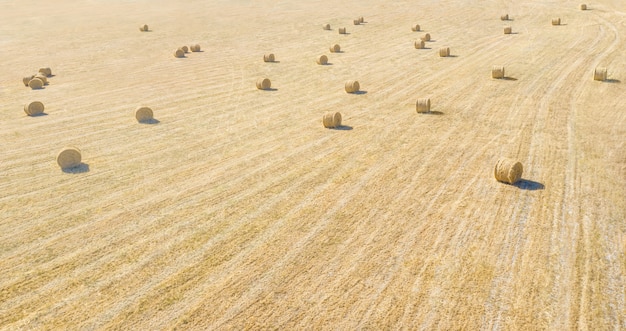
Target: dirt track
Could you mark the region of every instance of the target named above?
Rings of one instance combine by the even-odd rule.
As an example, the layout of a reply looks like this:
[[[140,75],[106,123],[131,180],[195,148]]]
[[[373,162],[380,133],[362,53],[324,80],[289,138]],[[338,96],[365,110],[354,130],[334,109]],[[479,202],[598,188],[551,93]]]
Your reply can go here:
[[[597,0],[582,12],[573,1],[417,1],[282,1],[186,1],[185,5],[164,1],[12,2],[0,0],[0,117],[0,329],[260,329],[385,329],[626,329],[626,7],[619,0]],[[500,157],[516,158],[524,164],[523,182],[515,186],[497,183],[492,168]],[[55,163],[55,153],[68,144],[81,148],[85,164],[79,173],[63,173]],[[45,66],[53,68],[49,86],[37,91],[21,86],[21,78]],[[329,110],[342,112],[344,130],[322,128],[322,115]],[[137,124],[133,111],[142,104],[153,108],[158,124]],[[34,99],[44,102],[46,116],[29,117],[20,109]],[[204,50],[177,60],[172,54],[177,47],[198,42]],[[431,97],[433,114],[416,114],[415,100]],[[598,66],[608,67],[610,82],[592,81],[592,72]],[[358,79],[363,93],[345,94],[344,81]],[[495,80],[489,76],[492,65],[505,65],[506,80]],[[426,49],[415,49],[412,43],[427,31],[433,36]],[[258,91],[254,84],[259,77],[271,78],[273,91]],[[315,65],[315,56],[326,54],[331,65]],[[263,63],[263,53],[275,53],[277,63]],[[450,46],[452,57],[439,58],[438,49]],[[351,21],[361,15],[367,23],[354,27]],[[328,52],[333,43],[341,44],[342,53]],[[515,34],[503,35],[503,26],[511,25]],[[551,26],[552,17],[561,17],[562,26]],[[423,32],[411,32],[412,24],[420,24]],[[350,34],[338,35],[337,28],[345,26]],[[138,32],[145,22],[152,31]],[[499,21],[506,12],[513,20]]]

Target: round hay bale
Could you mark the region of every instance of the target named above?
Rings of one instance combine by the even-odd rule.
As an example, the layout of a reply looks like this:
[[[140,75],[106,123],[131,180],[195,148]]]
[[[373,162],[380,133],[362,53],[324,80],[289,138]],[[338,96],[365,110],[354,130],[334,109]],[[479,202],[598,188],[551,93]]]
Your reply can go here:
[[[360,25],[361,21],[359,19],[355,19],[354,21],[353,19],[353,24],[356,25]]]
[[[421,28],[419,24],[417,24],[411,27],[412,31],[416,32],[420,31]]]
[[[362,17],[359,17],[359,19],[360,23],[364,23],[364,17],[360,16]]]
[[[416,111],[419,113],[425,113],[430,112],[431,103],[429,98],[419,98],[416,103]]]
[[[47,77],[50,77],[52,75],[51,68],[47,67],[43,68],[41,68],[37,71],[40,73],[41,73]]]
[[[48,81],[47,77],[43,74],[41,73],[37,73],[34,77],[34,78],[38,78],[42,81],[44,85],[48,85]]]
[[[188,46],[182,46],[181,49],[186,53],[190,52],[189,51],[189,50]]]
[[[493,66],[492,69],[492,78],[499,79],[501,79],[505,77],[504,66]]]
[[[335,44],[330,47],[330,52],[333,53],[337,53],[341,51],[341,49],[340,45],[336,44]]]
[[[587,5],[585,4],[580,4],[580,10],[587,10]]]
[[[560,25],[561,20],[559,19],[561,18],[553,18],[552,21],[552,25],[555,26]]]
[[[450,56],[450,51],[449,47],[442,47],[444,48],[440,48],[439,52],[439,56],[442,57],[446,57]]]
[[[177,58],[181,58],[185,57],[185,53],[183,49],[179,48],[175,51],[174,56]]]
[[[360,87],[360,85],[358,81],[356,81],[350,80],[345,83],[345,91],[348,93],[354,93],[359,91]]]
[[[267,78],[259,78],[256,83],[256,87],[261,90],[265,90],[270,89],[271,85],[271,81]]]
[[[42,102],[38,101],[34,101],[29,103],[24,106],[24,110],[27,115],[32,116],[38,115],[43,113],[44,111],[44,105]]]
[[[328,57],[325,55],[321,55],[317,57],[316,62],[317,64],[322,65],[326,65],[328,62]]]
[[[34,78],[29,81],[28,86],[32,89],[39,89],[43,88],[44,83],[43,82],[40,78]]]
[[[26,87],[30,86],[29,85],[30,80],[34,78],[36,76],[32,75],[30,76],[23,77],[23,82]]]
[[[424,49],[425,47],[425,42],[422,40],[418,40],[420,41],[415,41],[414,45],[416,49]]]
[[[494,173],[496,180],[502,182],[510,184],[514,184],[520,180],[523,172],[523,167],[521,163],[515,160],[507,158],[502,158],[497,161],[494,171]]]
[[[323,126],[326,128],[335,128],[341,126],[342,117],[340,112],[326,112],[324,116],[323,117]]]
[[[74,147],[65,147],[58,153],[56,159],[59,166],[63,169],[68,169],[80,166],[81,164],[81,152],[78,148]]]
[[[195,44],[190,46],[190,50],[193,52],[200,52],[201,50],[201,46],[199,44]]]
[[[512,27],[508,26],[507,26],[505,27],[504,28],[504,34],[511,34],[512,32]]]
[[[503,21],[505,21],[509,20],[509,18],[508,14],[501,15],[501,18],[499,18]]]
[[[154,117],[153,116],[153,112],[151,108],[141,106],[143,107],[138,107],[135,111],[135,116],[137,121],[141,123],[146,123],[152,121]]]
[[[346,29],[344,26],[343,28],[339,28],[339,34],[346,34]]]
[[[430,41],[431,39],[431,37],[429,33],[426,33],[425,35],[421,37],[421,40],[426,41]]]
[[[275,60],[275,55],[271,53],[269,54],[265,54],[264,57],[264,62],[274,62]]]
[[[148,31],[149,29],[147,24],[143,24],[145,25],[139,27],[139,30],[143,32]]]
[[[331,28],[330,24],[324,24],[323,27],[324,30],[331,30]]]
[[[593,75],[594,80],[599,81],[605,81],[607,78],[607,69],[603,67],[599,67],[594,70],[594,77]]]

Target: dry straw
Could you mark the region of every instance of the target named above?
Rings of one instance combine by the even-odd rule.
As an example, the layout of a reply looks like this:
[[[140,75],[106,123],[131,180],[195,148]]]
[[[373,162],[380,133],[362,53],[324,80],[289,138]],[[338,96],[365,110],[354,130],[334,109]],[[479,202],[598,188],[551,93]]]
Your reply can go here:
[[[339,28],[339,34],[346,34],[346,29],[344,26],[343,28]]]
[[[32,89],[39,89],[43,88],[44,83],[43,82],[40,78],[34,78],[29,81],[28,86]]]
[[[501,79],[505,77],[504,74],[505,76],[504,66],[493,66],[492,69],[492,78],[499,79]]]
[[[439,56],[442,57],[446,57],[450,56],[450,51],[449,47],[442,47],[444,48],[440,48],[439,52]]]
[[[505,21],[509,20],[509,18],[508,14],[503,14],[505,15],[501,15],[500,19],[503,21]]]
[[[30,116],[35,116],[43,113],[44,111],[44,105],[42,102],[38,101],[34,101],[25,105],[24,108],[25,113]]]
[[[585,4],[580,4],[580,10],[587,10],[587,5]]]
[[[183,49],[179,48],[175,51],[174,56],[177,58],[183,58],[185,55],[185,53]]]
[[[511,34],[512,32],[512,27],[508,26],[507,26],[505,27],[504,28],[504,34]]]
[[[270,89],[271,85],[271,81],[267,78],[259,78],[256,83],[256,87],[261,90],[265,90]]]
[[[360,16],[362,17],[359,17],[359,19],[360,23],[364,23],[364,17]]]
[[[190,50],[193,52],[200,52],[201,50],[201,48],[199,44],[195,44],[190,46]]]
[[[56,159],[59,166],[63,169],[68,169],[80,166],[81,164],[81,152],[78,148],[74,147],[66,147],[60,151],[57,155]]]
[[[425,35],[421,37],[421,40],[426,41],[430,41],[431,39],[431,37],[429,33],[426,33]]]
[[[425,42],[422,40],[418,40],[420,41],[415,41],[414,45],[416,49],[424,49],[425,47]]]
[[[340,52],[341,48],[340,45],[336,44],[335,44],[330,47],[330,52],[332,53],[336,53]]]
[[[411,27],[412,31],[416,32],[419,31],[420,31],[420,26],[421,25],[417,24]]]
[[[26,87],[30,86],[29,85],[30,80],[31,80],[36,76],[32,75],[30,76],[23,77],[23,82]]]
[[[331,30],[331,28],[330,24],[324,24],[323,27],[324,30]]]
[[[595,81],[603,81],[607,80],[607,69],[603,67],[599,67],[594,70],[594,74],[593,76]]]
[[[323,117],[323,124],[325,128],[335,128],[341,126],[341,122],[342,118],[341,113],[337,112],[326,112],[324,116]]]
[[[153,119],[153,112],[151,108],[141,106],[143,107],[138,107],[135,111],[135,116],[137,121],[141,123],[147,123],[152,121]]]
[[[142,32],[148,31],[148,26],[149,25],[145,24],[144,25],[139,27],[139,30]]]
[[[502,182],[510,184],[514,184],[520,180],[523,172],[523,167],[521,163],[515,160],[507,158],[502,158],[497,161],[494,171],[494,173],[496,180]]]
[[[345,86],[345,91],[348,93],[354,93],[359,91],[360,87],[359,81],[351,80],[350,81],[346,81]]]
[[[430,112],[431,103],[429,98],[419,98],[416,103],[416,111],[419,113],[425,113]]]
[[[326,65],[328,62],[328,57],[325,55],[321,55],[317,57],[316,62],[317,64],[322,65]]]
[[[272,53],[268,53],[270,54],[265,54],[263,60],[264,58],[264,62],[274,62],[275,60],[275,55]]]
[[[353,23],[354,25],[358,25],[362,22],[358,19],[354,19],[356,20],[353,20]]]
[[[186,46],[182,46],[181,49],[186,53],[190,52],[189,51],[189,48]]]
[[[47,77],[50,77],[52,75],[51,68],[47,67],[43,68],[41,68],[37,71],[40,73],[41,73]]]
[[[553,18],[552,21],[552,25],[556,26],[559,25],[560,25],[561,20],[559,19],[561,18]]]
[[[45,75],[41,73],[38,73],[33,77],[36,78],[40,79],[43,83],[44,85],[48,85],[48,80],[46,76],[47,75]]]

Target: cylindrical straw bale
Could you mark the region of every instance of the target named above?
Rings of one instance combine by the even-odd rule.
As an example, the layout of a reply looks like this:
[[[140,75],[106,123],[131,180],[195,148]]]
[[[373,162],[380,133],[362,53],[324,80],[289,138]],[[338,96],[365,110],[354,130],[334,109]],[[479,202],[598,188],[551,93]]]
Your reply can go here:
[[[332,53],[336,53],[340,52],[341,48],[340,45],[336,44],[335,44],[330,47],[330,52]]]
[[[559,19],[561,18],[553,18],[552,21],[552,25],[556,26],[559,25],[560,25],[561,20]]]
[[[594,70],[594,80],[599,81],[605,81],[607,78],[607,69],[602,67],[599,67]]]
[[[431,103],[429,98],[419,98],[416,103],[416,111],[419,113],[423,113],[430,112]]]
[[[439,52],[439,56],[442,57],[446,57],[450,56],[450,51],[449,47],[442,47],[444,48],[440,48]]]
[[[360,23],[364,23],[364,17],[360,16],[362,17],[359,17],[359,21]]]
[[[428,33],[425,34],[425,35],[421,37],[421,40],[426,41],[430,41],[431,39],[431,35]]]
[[[179,48],[175,51],[174,56],[177,58],[183,58],[185,55],[185,53],[183,49]]]
[[[508,14],[503,14],[505,15],[501,15],[501,20],[504,21],[509,20],[509,18]]]
[[[78,148],[74,147],[66,147],[59,152],[56,157],[57,163],[62,169],[68,169],[76,167],[81,165],[81,152]]]
[[[355,25],[359,25],[361,23],[359,19],[355,19],[354,21],[353,19],[353,24]]]
[[[257,88],[261,90],[265,90],[270,89],[271,85],[271,81],[267,78],[259,78],[256,83]]]
[[[182,46],[181,49],[186,53],[190,52],[189,51],[189,50],[188,46]]]
[[[346,34],[346,29],[344,26],[343,28],[339,28],[339,34]]]
[[[190,50],[193,52],[200,52],[201,50],[201,48],[199,44],[195,44],[190,46]]]
[[[505,27],[504,28],[504,34],[511,34],[512,32],[512,28],[511,26],[507,26]]]
[[[350,80],[345,83],[345,91],[348,93],[354,93],[359,91],[360,87],[360,85],[358,81],[356,81]]]
[[[328,62],[328,57],[325,55],[321,55],[317,57],[316,62],[318,64],[322,65],[326,65]]]
[[[510,184],[514,184],[521,179],[523,171],[523,167],[521,163],[515,160],[507,158],[502,158],[497,161],[494,171],[494,173],[496,180],[502,182]]]
[[[505,76],[504,66],[493,66],[492,69],[492,78],[501,79],[505,77],[504,74]]]
[[[144,123],[149,122],[153,120],[153,110],[149,107],[141,106],[143,107],[138,107],[135,111],[135,116],[137,121],[141,123]]]
[[[40,73],[41,73],[47,77],[50,77],[52,75],[51,70],[51,68],[47,67],[43,68],[41,68],[37,71]]]
[[[331,28],[330,24],[324,24],[323,27],[324,30],[331,30]]]
[[[275,55],[272,53],[268,53],[270,54],[265,54],[264,57],[264,62],[274,62],[275,60]]]
[[[139,27],[139,30],[143,32],[148,31],[148,26],[149,25],[145,24],[144,25]]]
[[[30,76],[23,77],[23,82],[26,87],[30,86],[29,85],[30,80],[34,78],[36,76],[32,75]]]
[[[47,76],[42,73],[37,73],[34,78],[38,78],[45,84],[43,85],[48,85],[48,81]]]
[[[411,27],[413,28],[411,28],[413,32],[414,31],[415,32],[420,31],[420,25],[418,24],[415,25]]]
[[[580,4],[580,10],[587,10],[587,5],[585,4]]]
[[[32,89],[40,89],[42,88],[44,84],[42,80],[39,78],[34,78],[29,81],[28,86]]]
[[[414,45],[416,49],[424,49],[425,47],[425,42],[422,40],[418,40],[420,41],[415,41]]]
[[[335,128],[341,126],[342,117],[340,112],[326,112],[324,116],[323,117],[323,124],[325,128]]]
[[[27,115],[32,116],[38,115],[43,113],[44,111],[44,105],[42,102],[38,101],[34,101],[29,103],[24,106],[24,110]]]

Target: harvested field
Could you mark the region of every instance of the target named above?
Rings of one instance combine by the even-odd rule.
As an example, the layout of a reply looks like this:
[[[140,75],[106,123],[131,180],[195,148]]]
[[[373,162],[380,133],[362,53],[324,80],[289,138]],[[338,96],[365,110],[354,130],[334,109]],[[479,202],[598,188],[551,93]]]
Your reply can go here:
[[[411,330],[626,329],[626,10],[621,0],[596,0],[583,12],[575,1],[515,0],[377,1],[164,1],[2,1],[0,32],[0,253],[0,330],[95,329],[153,330],[334,329],[361,330],[407,329]],[[523,163],[523,178],[513,186],[496,181],[493,166],[503,156]],[[55,157],[65,146],[79,147],[83,157],[76,171],[61,171]],[[54,69],[49,87],[33,90],[19,80],[43,66]],[[159,122],[140,126],[131,115],[138,105],[150,105]],[[341,112],[343,127],[329,130],[320,123],[326,112]],[[331,54],[331,65],[319,66],[313,60],[337,42],[346,52]],[[175,48],[192,42],[202,44],[203,51],[175,59]],[[46,116],[25,116],[23,106],[35,100],[45,103]],[[432,112],[416,115],[416,100],[427,96],[434,102]],[[408,44],[425,33],[433,34],[427,48],[417,51]],[[492,79],[488,72],[491,65],[505,65],[510,78]],[[356,96],[345,92],[343,85],[356,78],[366,90]],[[509,13],[516,33],[503,36],[501,14]],[[455,58],[443,60],[436,55],[441,46],[452,45]],[[591,76],[597,66],[609,69],[607,81],[594,81]],[[255,80],[269,77],[276,89],[257,91]],[[260,60],[270,50],[281,61],[270,65]],[[366,24],[352,26],[355,15],[367,16]],[[423,26],[418,34],[407,28],[416,21]],[[142,23],[150,24],[150,33],[136,31]],[[563,25],[551,26],[551,18],[561,17]],[[336,32],[347,25],[347,35]]]

